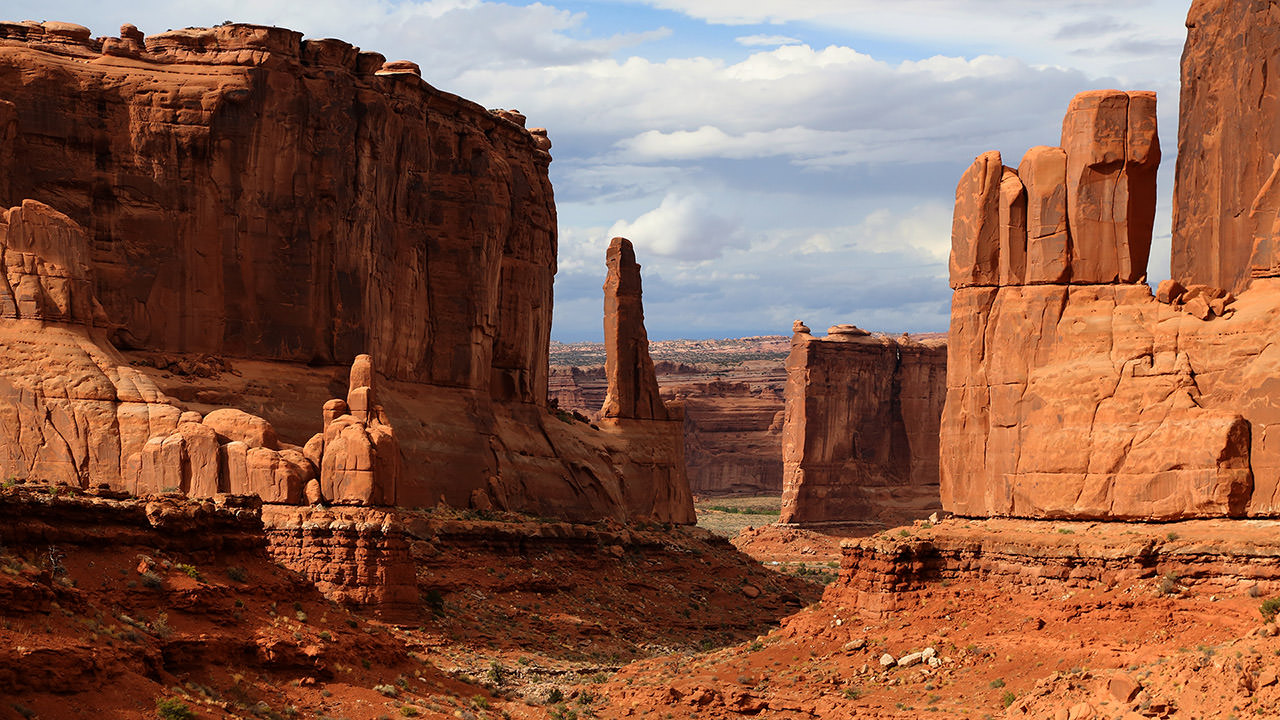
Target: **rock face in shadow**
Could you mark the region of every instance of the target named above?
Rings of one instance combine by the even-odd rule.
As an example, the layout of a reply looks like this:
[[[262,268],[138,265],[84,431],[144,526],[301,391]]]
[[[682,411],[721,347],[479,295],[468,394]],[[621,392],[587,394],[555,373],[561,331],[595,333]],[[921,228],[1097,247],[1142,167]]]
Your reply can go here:
[[[979,287],[970,278],[995,276],[1002,258],[985,258],[986,266],[954,275],[946,405],[941,434],[942,499],[945,509],[964,515],[1155,520],[1277,514],[1280,449],[1275,446],[1280,397],[1273,386],[1277,360],[1270,344],[1280,306],[1280,280],[1258,280],[1237,298],[1225,288],[1166,281],[1156,298],[1145,281],[1159,153],[1152,94],[1098,91],[1077,95],[1064,119],[1063,148],[1032,148],[1020,165],[1029,199],[1028,276]],[[978,159],[957,188],[957,229],[975,224],[972,175],[991,166],[990,153]],[[1180,172],[1174,206],[1198,209],[1203,187],[1186,185]],[[973,232],[953,235],[954,255],[975,258]],[[1212,248],[1216,235],[1198,234],[1201,249]],[[1181,133],[1204,133],[1203,125],[1183,124]],[[1062,240],[1063,197],[1067,219],[1065,253]],[[1189,255],[1175,246],[1175,266]]]
[[[201,495],[241,487],[275,503],[324,502],[501,508],[579,520],[607,518],[691,522],[691,511],[669,512],[684,475],[680,457],[642,415],[611,429],[564,424],[546,409],[548,347],[556,256],[555,209],[547,173],[550,142],[515,111],[492,111],[429,86],[412,63],[394,62],[336,40],[306,40],[290,30],[247,25],[173,31],[145,38],[130,25],[116,38],[94,39],[79,25],[0,22],[0,208],[8,207],[0,233],[6,281],[0,294],[0,474],[148,492],[176,489]]]
[[[781,522],[801,523],[844,522],[879,522],[895,524],[925,517],[939,508],[938,434],[945,392],[947,344],[937,338],[921,341],[870,334],[851,325],[832,326],[825,338],[811,335],[808,328],[798,321],[788,361],[782,446],[784,468]]]
[[[13,105],[0,119],[9,119],[1,204],[37,199],[72,217],[89,232],[98,297],[113,324],[114,341],[123,348],[346,365],[363,351],[375,357],[378,371],[391,378],[477,389],[502,399],[536,402],[545,395],[546,349],[551,317],[550,286],[555,270],[555,213],[542,137],[522,128],[510,113],[496,114],[435,88],[380,56],[335,40],[307,40],[287,29],[242,25],[171,31],[139,41],[133,36],[82,41],[26,23],[0,25],[0,99]]]
[[[1240,293],[1253,277],[1280,277],[1280,257],[1277,253],[1277,153],[1280,149],[1280,99],[1274,91],[1280,60],[1280,17],[1269,3],[1259,1],[1194,0],[1187,17],[1188,32],[1182,60],[1176,186],[1181,191],[1173,209],[1171,277],[1184,285],[1205,284]]]

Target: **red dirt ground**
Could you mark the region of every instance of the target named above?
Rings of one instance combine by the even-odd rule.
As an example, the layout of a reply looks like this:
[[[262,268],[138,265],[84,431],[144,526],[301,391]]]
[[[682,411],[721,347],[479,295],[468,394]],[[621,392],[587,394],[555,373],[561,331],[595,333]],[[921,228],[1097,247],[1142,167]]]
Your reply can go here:
[[[423,607],[419,620],[395,626],[330,602],[295,574],[273,563],[261,549],[184,552],[138,542],[50,547],[41,543],[9,544],[0,553],[0,688],[0,718],[158,718],[157,700],[177,702],[201,718],[471,718],[1009,718],[1272,717],[1280,714],[1280,631],[1260,619],[1263,594],[1255,582],[1184,585],[1160,576],[1067,585],[1030,578],[1016,586],[971,574],[936,582],[897,598],[898,610],[870,615],[844,577],[818,602],[821,586],[765,567],[703,530],[635,529],[636,542],[623,548],[562,544],[484,547],[482,527],[515,519],[475,521],[478,534],[465,542],[443,540],[415,549]],[[838,556],[839,538],[784,527],[745,533],[736,543],[764,561],[826,563]],[[883,669],[879,659],[933,648],[938,663]],[[1083,524],[1057,541],[1116,545],[1103,531]],[[867,542],[909,542],[939,531],[918,527],[878,534]],[[955,533],[1001,533],[1003,525],[949,525]],[[1188,548],[1210,547],[1190,530]]]

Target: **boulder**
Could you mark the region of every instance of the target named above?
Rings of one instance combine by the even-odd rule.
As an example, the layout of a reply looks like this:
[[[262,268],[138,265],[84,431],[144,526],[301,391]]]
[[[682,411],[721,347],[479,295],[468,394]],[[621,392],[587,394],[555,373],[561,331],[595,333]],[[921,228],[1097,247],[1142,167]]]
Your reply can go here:
[[[278,449],[279,445],[277,436],[270,423],[262,418],[234,408],[221,408],[211,412],[204,417],[203,424],[216,432],[220,441],[224,443],[234,441],[241,442],[251,448]]]

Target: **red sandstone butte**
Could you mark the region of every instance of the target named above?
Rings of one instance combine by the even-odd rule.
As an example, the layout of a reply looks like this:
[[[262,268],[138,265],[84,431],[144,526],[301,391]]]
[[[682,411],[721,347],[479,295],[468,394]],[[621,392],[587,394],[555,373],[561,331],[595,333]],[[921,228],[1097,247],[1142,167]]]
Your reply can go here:
[[[870,334],[851,325],[833,326],[825,338],[816,338],[798,321],[787,366],[782,446],[784,469],[781,523],[868,522],[900,523],[924,517],[939,508],[938,432],[945,392],[946,343],[935,339],[921,341]]]
[[[1175,279],[1191,238],[1174,248],[1175,280],[1162,283],[1157,297],[1145,281],[1158,156],[1153,95],[1096,90],[1074,99],[1064,120],[1063,149],[1034,149],[1021,164],[1029,194],[1030,234],[1055,239],[1040,252],[1030,243],[1031,268],[1025,282],[983,287],[956,286],[949,339],[947,397],[941,430],[941,491],[943,507],[960,515],[1162,520],[1222,516],[1273,516],[1280,512],[1280,394],[1273,389],[1278,359],[1271,342],[1280,308],[1280,278],[1258,277],[1238,295],[1202,282],[1185,285]],[[1174,202],[1183,223],[1200,216],[1194,248],[1217,250],[1218,208],[1205,206],[1201,184],[1189,184],[1181,169]],[[972,201],[972,168],[958,184],[955,226],[963,230],[986,216]],[[1195,120],[1203,110],[1184,105],[1180,147],[1206,128]],[[1205,61],[1195,48],[1208,28],[1191,29],[1183,73]],[[953,235],[956,257],[974,257],[972,232]],[[1229,75],[1214,79],[1213,93],[1235,96]],[[1246,157],[1255,147],[1222,145],[1222,152]],[[1060,239],[1063,196],[1068,223],[1065,253]],[[1000,265],[997,257],[971,275],[992,274]],[[1217,277],[1232,282],[1237,270],[1224,269]],[[1221,137],[1234,138],[1239,128],[1224,127]],[[1236,260],[1247,275],[1247,257]]]
[[[392,62],[338,40],[308,40],[288,29],[237,24],[144,36],[130,25],[116,38],[94,38],[80,25],[0,22],[0,209],[0,244],[7,280],[0,297],[0,475],[145,492],[255,492],[271,503],[325,502],[499,508],[579,520],[610,518],[692,522],[682,461],[665,422],[641,415],[597,430],[560,421],[545,408],[556,233],[545,131],[525,129],[519,113],[486,109],[426,84],[412,63]],[[343,407],[325,403],[346,389]]]

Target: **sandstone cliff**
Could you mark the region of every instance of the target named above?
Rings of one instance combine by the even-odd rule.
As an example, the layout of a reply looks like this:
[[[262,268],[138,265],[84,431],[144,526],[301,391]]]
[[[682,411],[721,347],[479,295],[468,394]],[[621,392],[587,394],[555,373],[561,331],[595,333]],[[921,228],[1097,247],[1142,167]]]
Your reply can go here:
[[[1279,166],[1274,162],[1280,146],[1280,99],[1274,91],[1275,74],[1280,65],[1280,21],[1273,6],[1259,0],[1195,0],[1187,16],[1188,35],[1182,60],[1178,152],[1176,182],[1179,191],[1173,212],[1171,277],[1185,285],[1202,283],[1240,293],[1252,277],[1280,276],[1276,218]]]
[[[141,491],[176,488],[226,492],[234,467],[259,468],[273,479],[268,501],[496,507],[581,519],[605,517],[692,521],[692,510],[680,501],[684,471],[665,430],[640,419],[600,430],[560,422],[545,409],[548,345],[556,251],[555,210],[547,174],[549,141],[515,112],[491,111],[426,84],[413,63],[391,61],[336,40],[306,40],[290,30],[247,25],[173,31],[149,37],[126,25],[117,38],[94,39],[80,25],[0,23],[0,207],[9,207],[0,226],[7,283],[1,292],[0,474]],[[197,429],[235,410],[239,426],[258,426],[259,445]]]
[[[808,523],[859,521],[897,523],[924,517],[939,508],[938,436],[946,372],[946,344],[934,338],[922,342],[870,334],[851,325],[833,326],[824,339],[815,337],[798,321],[787,363],[786,406],[782,443],[784,471],[781,522]]]
[[[986,153],[966,172],[957,189],[952,271],[953,300],[948,362],[948,391],[941,436],[942,497],[945,508],[966,515],[1168,520],[1204,516],[1274,515],[1279,510],[1280,452],[1273,443],[1280,402],[1268,379],[1276,367],[1270,341],[1280,309],[1280,279],[1258,279],[1241,295],[1203,283],[1164,282],[1154,297],[1145,280],[1159,151],[1152,94],[1099,91],[1078,95],[1064,118],[1061,148],[1032,148],[1016,170],[1002,166],[999,153]],[[1175,203],[1184,232],[1174,249],[1174,274],[1236,286],[1237,272],[1247,272],[1247,256],[1220,274],[1188,265],[1189,248],[1218,253],[1218,208],[1204,205],[1205,187],[1185,175],[1181,157]],[[1180,148],[1203,141],[1206,127],[1194,120],[1205,108],[1190,110],[1184,100]],[[1197,50],[1208,28],[1192,28],[1183,73],[1203,61]],[[1028,208],[1026,229],[992,219],[1015,215],[1022,203]],[[1214,92],[1234,93],[1228,77],[1213,80]],[[1223,144],[1223,153],[1247,155],[1245,147]],[[1193,216],[1202,228],[1187,236]],[[1025,257],[1023,274],[1013,269]],[[991,177],[1001,175],[1000,193]]]

